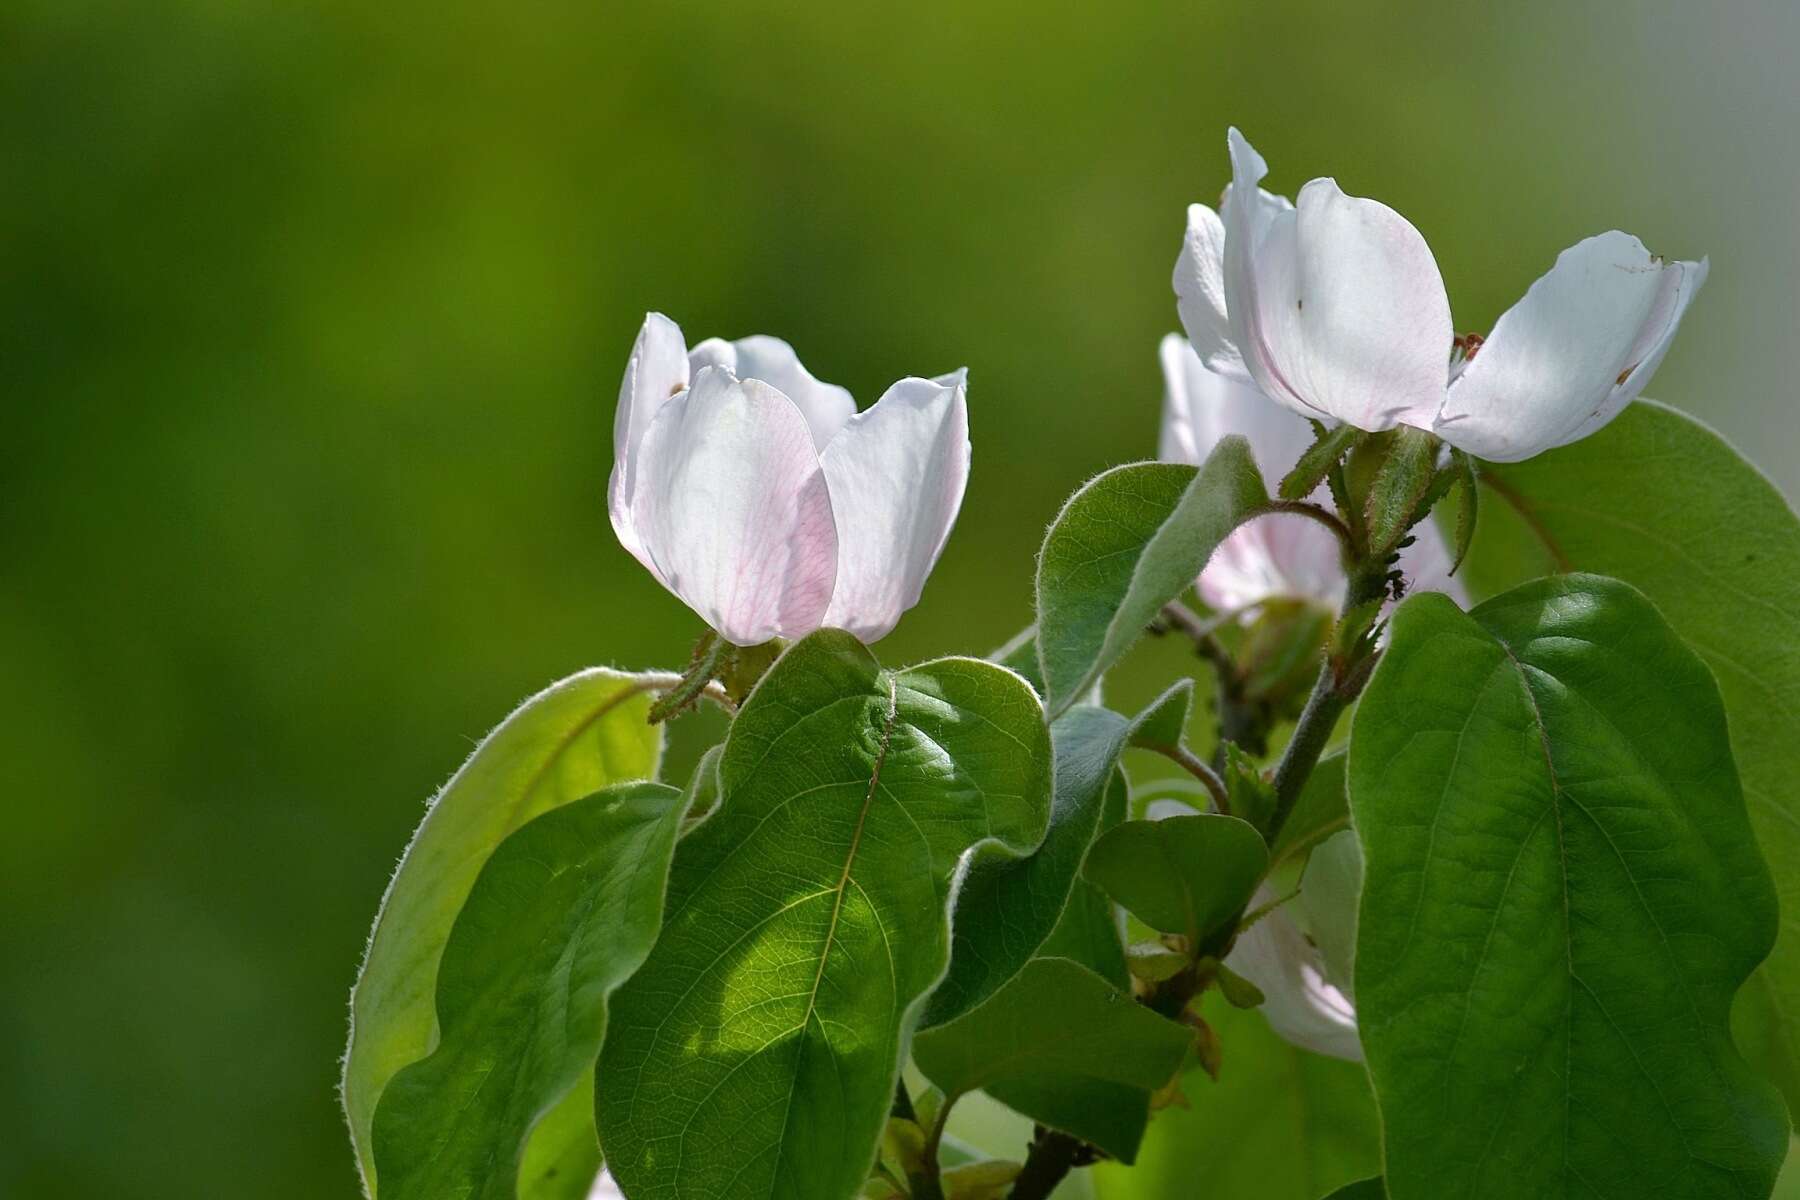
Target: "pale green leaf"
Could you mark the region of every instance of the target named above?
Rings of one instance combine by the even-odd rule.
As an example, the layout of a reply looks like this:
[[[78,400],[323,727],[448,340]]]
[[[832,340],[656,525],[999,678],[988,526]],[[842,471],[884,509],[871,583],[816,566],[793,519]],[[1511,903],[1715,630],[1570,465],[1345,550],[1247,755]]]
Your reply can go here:
[[[453,923],[483,864],[506,836],[536,816],[618,782],[654,777],[661,753],[662,731],[646,723],[652,687],[665,686],[672,677],[633,675],[597,668],[572,676],[529,699],[488,736],[432,802],[385,894],[352,996],[350,1037],[344,1063],[342,1097],[366,1192],[373,1196],[377,1185],[369,1129],[381,1093],[396,1072],[432,1052],[438,1032],[434,1003],[439,960]]]
[[[1162,932],[1185,936],[1196,946],[1238,917],[1268,868],[1267,849],[1260,834],[1245,821],[1217,814],[1196,814],[1163,819],[1126,821],[1103,834],[1090,849],[1083,874],[1143,922]]]

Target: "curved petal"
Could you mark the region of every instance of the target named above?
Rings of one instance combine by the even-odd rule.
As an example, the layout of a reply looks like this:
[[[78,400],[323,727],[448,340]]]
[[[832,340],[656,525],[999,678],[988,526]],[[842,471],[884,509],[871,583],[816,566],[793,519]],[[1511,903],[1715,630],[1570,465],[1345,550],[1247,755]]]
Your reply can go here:
[[[1347,196],[1331,179],[1316,179],[1303,187],[1295,213],[1272,222],[1255,254],[1253,310],[1245,317],[1254,350],[1246,362],[1269,394],[1365,430],[1381,431],[1402,423],[1428,428],[1442,406],[1453,334],[1448,299],[1435,261],[1421,234],[1397,212],[1375,201]]]
[[[1164,422],[1159,459],[1199,465],[1225,435],[1244,435],[1266,480],[1276,480],[1289,471],[1314,440],[1309,422],[1271,400],[1255,387],[1237,382],[1208,368],[1179,334],[1165,336],[1158,350],[1165,380]]]
[[[1363,1057],[1357,1029],[1354,1005],[1345,992],[1327,979],[1324,955],[1302,932],[1284,908],[1278,908],[1265,915],[1241,935],[1224,962],[1253,983],[1264,993],[1265,1001],[1260,1009],[1276,1033],[1295,1045],[1322,1054],[1359,1062]],[[1258,893],[1252,905],[1268,903],[1277,897],[1266,884]]]
[[[1554,266],[1506,313],[1452,385],[1433,429],[1448,442],[1478,457],[1499,462],[1518,461],[1592,433],[1612,419],[1641,391],[1663,358],[1690,301],[1707,274],[1708,262],[1669,262],[1650,254],[1638,239],[1616,230],[1587,239],[1561,252]]]
[[[631,514],[631,499],[635,490],[637,453],[646,430],[667,399],[688,386],[689,370],[685,341],[677,324],[660,313],[648,313],[631,352],[621,386],[614,427],[614,465],[609,480],[608,495],[609,513],[615,532],[622,544],[647,567],[650,563],[641,546]]]
[[[730,343],[713,337],[695,347],[689,356],[691,370],[697,371],[704,365],[724,366],[741,379],[756,379],[768,383],[788,397],[804,415],[813,436],[815,449],[822,450],[857,410],[854,401],[847,389],[819,381],[801,364],[792,346],[780,338],[755,334]]]
[[[872,408],[850,419],[821,455],[840,538],[837,583],[824,624],[847,630],[866,643],[884,637],[918,598],[955,522],[967,483],[970,454],[964,373],[936,379],[907,378],[894,384]]]
[[[1273,513],[1252,519],[1233,532],[1217,549],[1198,578],[1197,588],[1206,605],[1218,612],[1246,608],[1272,598],[1294,598],[1334,606],[1341,598],[1345,581],[1338,540],[1328,529],[1311,519],[1291,513]]]
[[[1205,205],[1193,204],[1189,206],[1187,227],[1173,276],[1179,316],[1196,353],[1213,370],[1248,384],[1251,380],[1233,337],[1224,286],[1225,227],[1219,215]]]
[[[775,637],[798,638],[820,627],[831,596],[837,565],[838,539],[825,478],[802,413],[785,395],[759,380],[738,380],[719,366],[698,371],[690,389],[665,404],[642,440],[632,512],[655,575],[727,640],[738,645],[754,645]]]

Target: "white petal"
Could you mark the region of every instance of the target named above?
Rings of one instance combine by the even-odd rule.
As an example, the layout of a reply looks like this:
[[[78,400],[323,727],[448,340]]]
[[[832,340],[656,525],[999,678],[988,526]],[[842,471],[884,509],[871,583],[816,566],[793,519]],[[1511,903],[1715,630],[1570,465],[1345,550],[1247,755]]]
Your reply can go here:
[[[610,1174],[609,1170],[602,1168],[585,1200],[625,1200],[624,1195]]]
[[[689,356],[691,369],[697,372],[704,365],[724,366],[741,379],[756,379],[768,383],[788,397],[805,416],[817,449],[822,450],[857,410],[854,401],[847,389],[819,381],[802,365],[791,345],[782,339],[764,335],[754,335],[730,343],[714,337],[696,346]]]
[[[1335,606],[1341,598],[1345,581],[1338,540],[1332,532],[1312,519],[1290,513],[1274,513],[1252,519],[1233,532],[1214,553],[1196,583],[1202,599],[1215,611],[1243,609],[1272,598],[1291,598]]]
[[[614,441],[615,458],[608,489],[609,513],[615,532],[623,545],[646,566],[650,565],[637,534],[631,514],[631,500],[636,486],[636,461],[644,433],[669,397],[686,388],[689,380],[687,353],[682,333],[676,323],[660,313],[647,314],[628,361],[615,414]]]
[[[1190,346],[1178,334],[1165,336],[1158,351],[1165,378],[1165,401],[1161,460],[1199,465],[1223,437],[1234,434],[1246,437],[1265,480],[1272,483],[1290,471],[1314,439],[1311,425],[1252,386],[1238,383],[1206,367]]]
[[[643,439],[632,512],[657,577],[729,642],[751,646],[778,636],[796,639],[821,626],[834,584],[838,544],[825,477],[803,415],[785,395],[759,380],[738,381],[726,370],[709,366],[696,373],[691,389],[665,404]]]
[[[1217,213],[1202,204],[1189,205],[1187,227],[1173,277],[1180,318],[1196,353],[1214,370],[1246,383],[1251,381],[1233,336],[1228,313],[1224,282],[1225,227]]]
[[[964,378],[960,372],[937,381],[911,377],[895,383],[872,408],[852,418],[826,447],[822,459],[839,534],[839,562],[836,587],[824,624],[847,630],[866,643],[883,638],[918,599],[958,514],[969,474],[970,452]]]
[[[1564,250],[1551,270],[1535,282],[1520,301],[1501,316],[1492,333],[1452,385],[1434,430],[1450,443],[1481,458],[1501,462],[1518,461],[1592,433],[1616,416],[1643,388],[1665,354],[1689,302],[1707,274],[1707,262],[1668,262],[1650,254],[1636,237],[1612,230]]]
[[[1402,422],[1428,428],[1443,402],[1452,336],[1449,304],[1438,268],[1421,234],[1401,216],[1378,202],[1346,196],[1331,179],[1318,179],[1303,187],[1295,214],[1273,221],[1255,256],[1254,312],[1248,317],[1257,353],[1249,363],[1264,388],[1279,397],[1282,388],[1303,406],[1363,429],[1379,432]]]
[[[1275,1032],[1290,1042],[1314,1052],[1355,1061],[1363,1059],[1353,1004],[1344,992],[1326,979],[1324,955],[1307,939],[1283,907],[1267,914],[1241,935],[1225,963],[1258,986],[1266,998],[1260,1009]],[[1276,898],[1265,884],[1252,903],[1255,907]]]

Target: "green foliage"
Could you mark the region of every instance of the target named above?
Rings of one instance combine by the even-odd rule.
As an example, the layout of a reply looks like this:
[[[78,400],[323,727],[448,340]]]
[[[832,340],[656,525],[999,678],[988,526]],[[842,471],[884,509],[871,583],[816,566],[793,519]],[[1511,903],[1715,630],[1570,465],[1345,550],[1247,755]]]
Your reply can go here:
[[[1195,1069],[1183,1076],[1179,1103],[1155,1114],[1132,1168],[1102,1163],[1094,1169],[1095,1191],[1101,1200],[1169,1200],[1174,1197],[1270,1200],[1316,1200],[1340,1185],[1380,1170],[1380,1124],[1362,1066],[1300,1050],[1272,1033],[1261,1013],[1234,1009],[1222,1003],[1207,1006],[1204,1018],[1217,1031],[1224,1054],[1218,1081]]]
[[[1720,686],[1753,826],[1774,875],[1784,917],[1776,948],[1740,998],[1739,1037],[1783,1088],[1792,1110],[1800,1111],[1800,518],[1768,479],[1704,424],[1665,406],[1641,400],[1594,436],[1523,463],[1481,467],[1486,494],[1478,533],[1463,573],[1478,594],[1490,594],[1550,570],[1602,572],[1638,587],[1710,667]]]
[[[680,1189],[710,1196],[842,1199],[863,1185],[892,1100],[900,1058],[922,997],[943,974],[950,950],[947,910],[954,874],[969,849],[990,840],[1019,855],[1043,838],[1051,807],[1051,745],[1041,705],[1017,675],[976,659],[948,659],[889,673],[849,635],[822,630],[791,647],[764,678],[734,723],[718,767],[722,799],[715,813],[680,843],[672,870],[665,930],[646,963],[616,996],[597,1081],[597,1115],[609,1166],[628,1193]]]
[[[1716,686],[1704,666],[1636,590],[1599,576],[1572,576],[1524,585],[1465,614],[1443,595],[1420,595],[1398,609],[1387,654],[1354,717],[1349,791],[1367,865],[1357,946],[1356,985],[1360,1030],[1383,1115],[1388,1190],[1397,1197],[1766,1196],[1787,1147],[1787,1120],[1777,1097],[1732,1047],[1726,1021],[1733,995],[1775,939],[1775,899],[1744,810]]]
[[[1353,1183],[1332,1193],[1326,1200],[1385,1200],[1387,1194],[1382,1179],[1378,1176]]]
[[[1126,821],[1103,834],[1090,849],[1083,873],[1118,903],[1154,929],[1186,937],[1195,947],[1237,917],[1269,866],[1265,841],[1252,825],[1235,817],[1199,813],[1158,820]]]
[[[658,783],[620,784],[539,816],[508,836],[483,867],[454,925],[438,971],[436,1006],[442,1031],[434,1052],[393,1076],[377,1106],[372,1133],[383,1198],[433,1200],[449,1195],[512,1200],[525,1136],[539,1116],[556,1106],[560,1109],[550,1135],[578,1162],[595,1154],[591,1090],[572,1090],[591,1069],[602,1045],[609,995],[644,961],[659,932],[668,867],[690,796]],[[538,1170],[538,1195],[556,1185],[584,1191],[592,1171],[569,1178]],[[556,1104],[568,1094],[568,1110]]]
[[[1367,493],[1364,514],[1370,550],[1379,553],[1392,549],[1416,519],[1418,506],[1432,485],[1439,443],[1432,434],[1403,424],[1394,431]]]
[[[1106,790],[1132,725],[1124,718],[1106,709],[1082,706],[1067,712],[1050,730],[1055,754],[1054,797],[1048,830],[1039,848],[1024,858],[989,858],[974,864],[957,895],[949,973],[932,994],[922,1024],[929,1027],[954,1019],[983,1001],[1019,972],[1051,935],[1066,911],[1083,860],[1101,824]]]
[[[1115,468],[1090,481],[1068,501],[1045,537],[1037,572],[1038,645],[1051,713],[1067,709],[1132,645],[1165,605],[1187,590],[1215,548],[1238,525],[1267,508],[1267,493],[1247,443],[1239,436],[1222,439],[1201,468],[1145,462]]]
[[[507,836],[533,818],[617,782],[655,776],[661,751],[661,733],[645,721],[651,698],[646,677],[593,668],[532,696],[489,735],[430,805],[385,895],[352,996],[352,1023],[342,1082],[343,1100],[366,1188],[374,1195],[377,1183],[370,1128],[382,1091],[399,1070],[431,1053],[439,1033],[434,1003],[440,959],[456,918],[485,862]]]
[[[1338,465],[1343,456],[1362,435],[1362,431],[1347,423],[1328,429],[1316,419],[1312,424],[1316,439],[1302,455],[1294,467],[1279,483],[1278,493],[1285,500],[1301,500],[1308,496],[1325,481],[1327,474]]]
[[[1308,850],[1333,834],[1349,827],[1349,806],[1346,788],[1346,761],[1342,752],[1323,756],[1315,766],[1292,810],[1270,849],[1271,862],[1277,865]]]
[[[984,1003],[954,1021],[919,1035],[912,1048],[917,1066],[951,1098],[980,1088],[1034,1120],[1090,1141],[1126,1163],[1133,1160],[1148,1117],[1150,1093],[1166,1084],[1180,1067],[1192,1037],[1188,1029],[1155,1014],[1081,965],[1062,958],[1038,958]]]

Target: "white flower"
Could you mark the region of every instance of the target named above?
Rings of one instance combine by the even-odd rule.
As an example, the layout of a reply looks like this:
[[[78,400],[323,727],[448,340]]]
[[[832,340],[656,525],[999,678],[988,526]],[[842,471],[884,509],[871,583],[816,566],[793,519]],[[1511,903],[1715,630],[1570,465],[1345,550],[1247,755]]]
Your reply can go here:
[[[1289,471],[1314,438],[1309,422],[1275,404],[1256,389],[1208,370],[1182,336],[1173,333],[1164,338],[1159,351],[1166,382],[1159,458],[1169,461],[1199,465],[1223,436],[1244,435],[1266,480],[1273,482]],[[1336,537],[1320,523],[1301,515],[1276,513],[1255,518],[1232,533],[1210,559],[1196,583],[1202,599],[1217,612],[1244,610],[1269,599],[1294,599],[1334,606],[1341,600],[1346,580]],[[1413,543],[1402,551],[1399,564],[1412,590],[1446,592],[1466,607],[1467,599],[1459,582],[1450,577],[1451,555],[1435,524],[1427,520],[1412,529]],[[1314,500],[1329,504],[1323,488]]]
[[[1346,195],[1329,177],[1305,183],[1295,204],[1259,188],[1268,166],[1234,127],[1228,136],[1234,178],[1218,213],[1202,205],[1189,206],[1187,234],[1173,277],[1183,323],[1201,357],[1211,369],[1254,386],[1297,413],[1379,432],[1401,423],[1430,431],[1471,454],[1494,461],[1517,461],[1589,435],[1614,418],[1641,391],[1668,348],[1686,308],[1707,274],[1707,262],[1669,262],[1650,254],[1636,238],[1614,230],[1572,245],[1501,319],[1487,339],[1454,339],[1448,298],[1434,258],[1418,230],[1387,205]],[[1480,350],[1452,358],[1454,346]]]
[[[1357,910],[1363,865],[1355,834],[1344,830],[1312,850],[1297,899],[1266,914],[1240,935],[1225,964],[1255,984],[1266,997],[1260,1009],[1278,1034],[1295,1045],[1327,1055],[1359,1062],[1363,1056],[1357,1028],[1353,984]],[[1252,901],[1257,907],[1277,897],[1266,884]]]
[[[859,414],[849,393],[808,374],[787,343],[771,337],[705,341],[689,352],[678,325],[660,314],[648,314],[625,370],[615,422],[615,460],[609,486],[609,511],[617,537],[660,581],[730,643],[752,646],[775,637],[799,638],[823,626],[843,628],[867,643],[883,638],[917,600],[955,521],[965,489],[970,462],[964,374],[899,380],[869,409]]]

